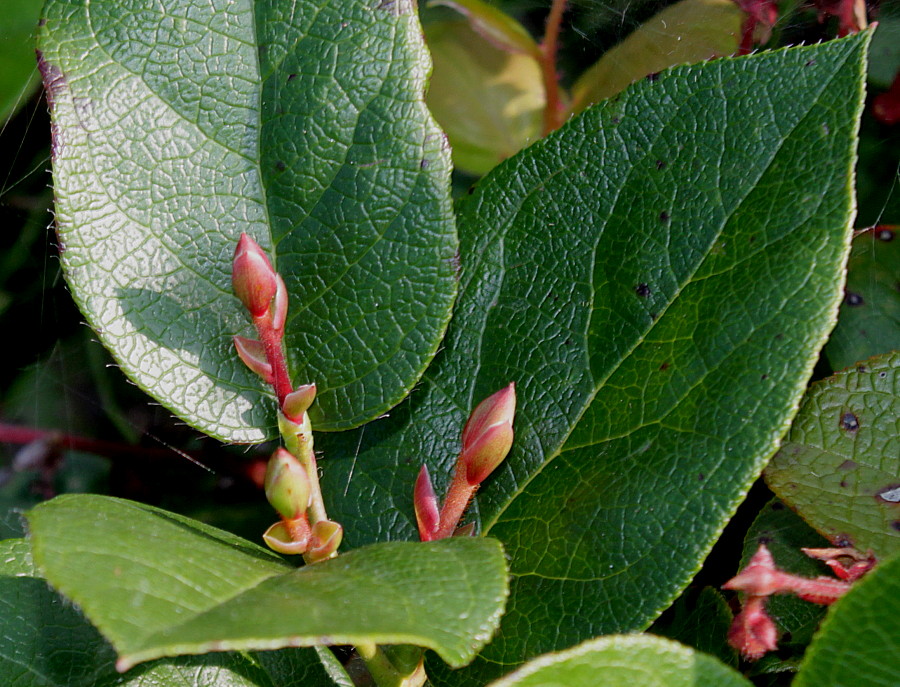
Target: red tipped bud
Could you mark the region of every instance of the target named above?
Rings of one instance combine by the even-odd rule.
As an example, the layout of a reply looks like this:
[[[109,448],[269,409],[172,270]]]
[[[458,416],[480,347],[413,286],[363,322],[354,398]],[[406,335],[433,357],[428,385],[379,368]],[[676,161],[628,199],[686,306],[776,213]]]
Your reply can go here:
[[[513,439],[513,420],[515,412],[516,400],[514,382],[495,393],[480,403],[472,413],[463,430],[462,437],[462,451],[458,461],[466,467],[466,479],[470,485],[479,485],[504,460],[512,445]]]
[[[297,424],[301,423],[304,415],[315,399],[316,393],[316,385],[312,384],[299,386],[294,392],[286,395],[282,407],[282,412],[287,419]]]
[[[417,477],[414,489],[414,506],[419,533],[421,541],[430,541],[435,539],[440,523],[440,519],[437,499],[430,478],[427,467],[423,465]]]
[[[272,312],[272,326],[275,332],[280,335],[283,331],[285,325],[288,307],[288,295],[284,281],[280,274],[276,274],[276,281],[277,285]]]
[[[777,648],[777,629],[775,623],[768,615],[765,609],[765,597],[755,596],[748,596],[741,611],[734,619],[728,633],[728,643],[740,652],[742,656],[752,661],[758,660],[766,653]]]
[[[278,288],[277,276],[268,258],[257,243],[243,232],[235,251],[233,262],[232,283],[234,292],[254,318],[264,316],[269,310],[271,302],[275,296]]]
[[[776,568],[771,554],[764,545],[760,544],[759,548],[749,561],[748,565],[735,576],[726,582],[722,588],[744,592],[752,596],[769,596],[782,590],[782,579],[785,575]]]
[[[310,485],[309,478],[302,464],[289,452],[282,448],[277,448],[268,462],[265,483],[265,492],[268,501],[283,518],[290,520],[296,519],[305,514],[309,504],[310,496]]]
[[[259,375],[267,384],[272,384],[274,379],[271,365],[267,360],[263,344],[259,341],[236,335],[233,338],[234,345],[238,355],[248,368]]]
[[[309,550],[304,556],[306,563],[313,563],[331,558],[335,556],[342,540],[343,532],[342,526],[338,523],[330,520],[320,520],[313,524]]]
[[[291,529],[285,521],[280,521],[273,525],[263,534],[263,538],[267,546],[277,552],[290,555],[296,555],[305,553],[308,549],[310,536],[309,535],[308,525],[306,525],[306,536],[301,536],[295,540],[292,535]],[[293,536],[297,536],[298,532],[294,532]],[[305,525],[305,518],[303,522]]]

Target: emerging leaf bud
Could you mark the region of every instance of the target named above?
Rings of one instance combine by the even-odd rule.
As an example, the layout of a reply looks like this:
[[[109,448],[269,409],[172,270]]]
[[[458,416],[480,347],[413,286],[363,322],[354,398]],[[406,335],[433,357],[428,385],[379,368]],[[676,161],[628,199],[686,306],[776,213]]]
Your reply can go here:
[[[306,552],[308,548],[310,538],[307,529],[307,536],[293,539],[288,525],[283,521],[279,521],[273,525],[263,534],[263,538],[266,544],[273,550],[282,554],[295,555],[302,554]]]
[[[516,400],[514,382],[495,393],[480,403],[472,413],[463,430],[462,439],[462,451],[459,458],[460,463],[466,467],[466,479],[470,485],[479,485],[504,460],[512,445],[513,439],[513,420],[515,412]]]
[[[276,279],[277,285],[272,313],[272,326],[275,332],[280,336],[284,329],[288,307],[288,295],[284,281],[280,274],[276,274]]]
[[[286,395],[282,407],[282,412],[287,419],[297,424],[301,423],[304,415],[314,401],[316,394],[316,384],[312,384],[299,386],[294,392]]]
[[[271,365],[267,360],[263,344],[259,341],[236,335],[234,335],[233,340],[238,355],[248,368],[259,375],[267,384],[272,384],[274,379]]]
[[[265,492],[268,501],[282,517],[288,520],[294,520],[305,514],[309,504],[310,496],[310,485],[309,478],[302,464],[288,451],[279,447],[273,454],[268,463],[265,481]]]
[[[765,603],[766,597],[756,596],[748,596],[741,611],[734,618],[728,633],[728,641],[731,646],[736,649],[748,660],[755,661],[761,658],[764,654],[777,648],[777,629],[774,622],[765,610]]]
[[[313,524],[309,551],[303,556],[307,563],[313,563],[335,557],[342,540],[343,532],[342,526],[338,523],[330,520],[321,520]]]
[[[260,317],[269,312],[271,301],[275,297],[278,287],[277,276],[269,260],[258,244],[246,234],[242,233],[235,252],[233,261],[232,284],[235,293],[253,317]]]
[[[430,478],[427,467],[423,465],[418,475],[414,489],[414,505],[416,518],[421,542],[434,540],[439,527],[440,519],[437,499]]]

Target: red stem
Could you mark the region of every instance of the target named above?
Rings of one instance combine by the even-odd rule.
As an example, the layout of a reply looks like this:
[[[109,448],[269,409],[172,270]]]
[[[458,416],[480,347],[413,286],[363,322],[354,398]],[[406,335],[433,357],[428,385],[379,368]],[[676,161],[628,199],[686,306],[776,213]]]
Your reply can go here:
[[[285,397],[293,391],[282,347],[282,337],[275,332],[271,323],[271,317],[269,313],[263,316],[252,318],[265,351],[267,359],[272,368],[273,376],[273,387],[279,403],[279,407],[283,406]]]
[[[560,98],[560,91],[557,71],[556,58],[561,21],[566,7],[566,0],[553,0],[547,20],[544,37],[541,46],[541,62],[543,81],[545,89],[546,99],[544,114],[544,136],[562,126],[563,107]]]
[[[457,466],[453,481],[448,491],[440,513],[439,526],[433,539],[442,539],[453,535],[462,516],[477,490],[479,485],[470,485],[466,476],[466,466],[457,460]]]

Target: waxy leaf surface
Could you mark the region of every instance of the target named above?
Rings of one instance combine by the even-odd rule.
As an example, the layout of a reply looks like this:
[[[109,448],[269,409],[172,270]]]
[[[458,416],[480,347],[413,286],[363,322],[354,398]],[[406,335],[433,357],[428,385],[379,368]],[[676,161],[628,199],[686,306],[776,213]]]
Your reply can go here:
[[[231,335],[256,336],[230,285],[231,258],[241,231],[252,235],[269,254],[291,292],[286,344],[294,384],[316,382],[319,392],[312,419],[320,430],[356,426],[384,412],[406,395],[435,353],[454,297],[456,240],[449,198],[449,159],[442,136],[422,101],[429,66],[412,0],[385,3],[378,0],[217,0],[207,3],[177,0],[160,5],[139,0],[49,1],[39,39],[43,77],[52,108],[55,209],[63,267],[77,303],[125,373],[173,412],[205,433],[230,441],[259,441],[274,434],[274,408],[261,381],[241,364],[232,348]]]
[[[181,687],[291,687],[296,684],[331,684],[313,649],[291,649],[253,654],[222,653],[162,659],[137,666],[123,675],[115,669],[115,650],[74,607],[49,587],[33,564],[28,543],[23,540],[7,540],[0,543],[0,683],[7,687],[143,687],[177,685]]]
[[[682,68],[660,75],[585,113],[492,171],[459,207],[462,264],[461,293],[445,345],[418,391],[383,420],[325,442],[325,498],[353,542],[415,537],[411,491],[420,462],[427,462],[439,496],[450,479],[465,418],[480,400],[513,380],[517,389],[516,439],[509,457],[484,486],[471,513],[483,532],[502,540],[511,559],[512,590],[500,632],[470,669],[432,678],[439,684],[482,684],[525,659],[601,634],[645,628],[687,584],[789,425],[838,308],[853,212],[852,174],[867,34],[846,40]]]
[[[838,546],[853,546],[863,553],[871,549],[879,559],[900,552],[900,350],[890,354],[868,359],[856,367],[812,385],[786,441],[766,470],[766,481],[777,494],[809,523]]]
[[[506,678],[494,682],[489,687],[595,687],[599,684],[615,687],[706,687],[713,685],[720,687],[750,687],[751,683],[741,675],[712,657],[671,641],[657,637],[632,635],[607,637],[585,643],[570,650],[537,658]]]
[[[793,683],[793,687],[892,687],[900,683],[900,556],[895,556],[881,563],[859,580],[847,594],[832,606],[822,628],[807,651],[796,679]]]
[[[30,511],[28,521],[35,562],[50,583],[79,606],[117,650],[122,669],[161,656],[218,651],[360,643],[412,644],[431,648],[454,667],[467,663],[493,634],[507,596],[506,568],[502,549],[494,539],[457,538],[426,544],[401,542],[387,543],[344,554],[333,560],[297,569],[270,552],[225,532],[159,509],[109,497],[74,496],[57,498]]]

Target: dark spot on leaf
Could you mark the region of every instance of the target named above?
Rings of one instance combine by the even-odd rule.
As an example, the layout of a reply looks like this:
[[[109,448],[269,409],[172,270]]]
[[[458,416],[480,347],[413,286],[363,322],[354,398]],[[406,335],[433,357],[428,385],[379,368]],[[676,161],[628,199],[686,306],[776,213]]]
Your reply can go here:
[[[645,77],[647,81],[654,82],[658,79],[659,75],[659,73],[658,72],[654,72],[649,74]]]
[[[900,484],[892,484],[885,487],[876,493],[876,498],[884,502],[894,504],[900,504]]]
[[[668,212],[664,211],[659,214],[659,219],[664,222],[668,222],[670,218],[670,216]]]
[[[772,537],[767,535],[761,535],[757,537],[757,542],[760,544],[770,544],[772,541]]]
[[[849,432],[856,432],[859,428],[859,421],[857,417],[854,413],[848,411],[843,413],[840,420],[840,428]]]
[[[846,479],[842,479],[839,484],[840,487],[842,488],[846,488],[848,485]]]
[[[621,122],[621,118],[617,116],[616,116],[611,119],[611,123],[614,125],[616,125],[620,123]]]
[[[667,165],[666,161],[661,160],[657,160],[656,163],[656,170],[660,170],[664,169]]]
[[[885,371],[880,371],[882,372],[879,372],[878,376],[883,379],[884,378],[887,376],[887,372]]]
[[[785,507],[783,503],[779,501],[776,501],[772,503],[771,508],[773,511],[780,511],[784,509]]]
[[[749,243],[754,243],[756,240],[756,235],[751,235],[748,240]]]
[[[564,345],[568,345],[567,346],[572,344],[572,340],[569,338],[568,338],[564,341]]]
[[[783,333],[780,333],[774,336],[775,339],[781,341],[784,337]]]
[[[646,283],[639,283],[635,288],[635,292],[638,296],[646,298],[651,295],[651,290]]]
[[[893,230],[886,228],[880,228],[876,233],[876,237],[880,240],[884,242],[889,242],[893,240],[895,236],[895,234]]]
[[[848,306],[854,307],[862,305],[864,301],[863,297],[859,294],[853,292],[847,291],[845,295],[845,301]]]
[[[762,374],[760,378],[761,380],[765,380],[768,379],[768,374]]]
[[[845,470],[850,470],[854,469],[858,467],[858,465],[855,461],[851,460],[844,460],[838,467],[838,469]]]
[[[278,171],[285,171],[286,169],[286,164],[282,161],[278,161],[275,166]]]
[[[293,80],[297,77],[297,74],[295,73],[290,73],[287,79],[288,83],[289,82]]]
[[[859,373],[864,374],[869,372],[868,368],[864,365],[861,365],[857,366],[856,371]]]
[[[900,520],[896,520],[891,522],[891,527],[895,530],[900,531]]]
[[[806,67],[808,67],[816,64],[816,60],[814,59],[809,59],[805,64]]]
[[[420,162],[420,169],[425,169],[429,166],[430,162],[428,159],[423,158]]]
[[[846,548],[853,547],[853,539],[846,535],[836,535],[831,538],[832,543],[835,547],[842,548]]]
[[[454,270],[455,275],[458,277],[461,267],[461,263],[460,254],[458,250],[451,259],[451,264]]]
[[[650,315],[651,320],[655,321],[658,317],[658,314],[654,312],[651,312]]]
[[[664,362],[659,366],[659,370],[662,371],[668,370],[670,366],[670,362]]]
[[[703,473],[699,473],[698,476],[698,480],[700,481],[704,481],[705,479],[705,474]]]

